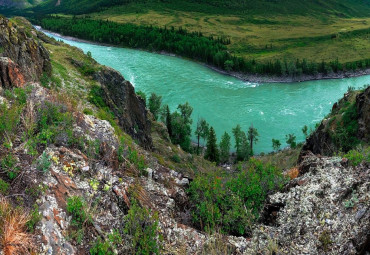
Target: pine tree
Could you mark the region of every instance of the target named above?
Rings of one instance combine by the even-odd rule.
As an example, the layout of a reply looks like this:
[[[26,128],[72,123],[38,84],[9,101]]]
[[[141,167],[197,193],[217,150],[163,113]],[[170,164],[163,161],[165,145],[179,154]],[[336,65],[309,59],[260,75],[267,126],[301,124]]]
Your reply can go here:
[[[155,120],[158,120],[159,113],[161,108],[162,98],[162,97],[157,95],[154,93],[152,93],[149,99],[149,108],[150,112],[154,115]]]
[[[217,147],[217,140],[215,132],[215,131],[212,126],[209,131],[209,135],[207,141],[207,147],[205,155],[205,158],[213,162],[219,162],[219,151]]]
[[[230,135],[226,132],[225,132],[222,137],[221,140],[219,147],[220,147],[220,162],[224,163],[228,162],[230,155],[231,139]]]
[[[248,133],[248,137],[250,145],[250,152],[252,156],[253,154],[253,143],[257,143],[258,139],[257,137],[259,136],[257,129],[253,127],[253,123],[249,128]]]
[[[209,131],[209,125],[204,118],[200,118],[197,123],[197,127],[195,131],[195,135],[197,136],[197,143],[198,141],[197,148],[197,152],[199,155],[200,142],[200,138],[206,139],[208,137]]]
[[[241,127],[239,124],[234,128],[233,127],[232,132],[234,136],[235,142],[235,146],[237,158],[240,154],[241,144],[241,136],[242,132]]]
[[[170,110],[168,105],[167,105],[165,110],[166,114],[166,124],[169,136],[170,136],[171,139],[172,137],[172,123]]]
[[[279,150],[281,145],[281,142],[280,141],[276,139],[272,139],[272,146],[275,151]]]

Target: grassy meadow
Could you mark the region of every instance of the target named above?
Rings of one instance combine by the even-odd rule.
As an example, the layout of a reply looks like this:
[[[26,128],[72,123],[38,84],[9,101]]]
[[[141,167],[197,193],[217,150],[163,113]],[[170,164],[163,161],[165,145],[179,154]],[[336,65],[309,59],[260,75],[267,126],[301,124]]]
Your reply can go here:
[[[205,36],[226,37],[231,38],[231,43],[227,48],[236,55],[261,60],[288,59],[286,60],[303,59],[315,61],[331,61],[338,59],[342,63],[364,59],[370,57],[370,17],[340,17],[333,15],[272,15],[264,16],[241,14],[213,14],[202,12],[183,11],[164,8],[157,9],[144,8],[140,9],[136,3],[135,8],[124,6],[109,8],[103,11],[87,15],[93,19],[109,20],[120,23],[131,23],[139,25],[150,25],[162,27],[181,27],[191,31],[201,31]]]

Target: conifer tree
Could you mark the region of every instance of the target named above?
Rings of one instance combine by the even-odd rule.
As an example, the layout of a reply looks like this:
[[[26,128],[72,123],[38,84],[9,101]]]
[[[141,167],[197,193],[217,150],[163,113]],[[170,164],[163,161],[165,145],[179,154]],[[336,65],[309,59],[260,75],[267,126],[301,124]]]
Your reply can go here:
[[[205,155],[205,158],[209,160],[210,161],[219,163],[219,151],[217,147],[217,140],[215,132],[215,131],[212,126],[209,131],[209,135],[207,141],[207,147]]]

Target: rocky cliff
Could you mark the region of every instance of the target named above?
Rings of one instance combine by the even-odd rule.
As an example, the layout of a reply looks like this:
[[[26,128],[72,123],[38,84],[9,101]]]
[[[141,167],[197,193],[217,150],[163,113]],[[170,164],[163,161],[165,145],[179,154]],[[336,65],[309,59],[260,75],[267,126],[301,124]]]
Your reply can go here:
[[[47,51],[44,47],[35,37],[35,32],[31,33],[31,30],[24,27],[18,27],[6,18],[0,17],[0,72],[2,73],[1,86],[8,87],[12,84],[18,87],[22,86],[27,82],[33,82],[38,81],[43,73],[50,75],[51,73],[51,65],[49,55]],[[31,26],[25,19],[22,20],[26,25]]]
[[[361,142],[369,143],[370,136],[370,86],[366,90],[360,93],[350,92],[346,93],[342,99],[333,105],[332,111],[327,118],[322,121],[319,126],[309,137],[303,147],[302,151],[310,151],[316,154],[326,155],[330,156],[340,151],[346,152]]]
[[[47,254],[141,254],[136,249],[139,242],[145,241],[140,248],[160,243],[163,248],[158,254],[352,254],[365,254],[369,251],[370,205],[370,164],[361,161],[355,166],[339,157],[325,157],[306,151],[301,157],[300,176],[288,182],[284,189],[268,196],[260,221],[254,225],[250,236],[238,236],[206,233],[194,227],[191,221],[189,199],[186,192],[192,180],[185,175],[196,171],[217,171],[216,166],[196,155],[189,155],[169,142],[166,128],[157,122],[150,126],[144,102],[135,95],[133,86],[114,70],[100,66],[77,49],[46,38],[29,27],[30,37],[24,36],[10,21],[4,20],[14,35],[20,35],[4,44],[7,48],[16,49],[21,44],[26,50],[20,55],[9,54],[1,59],[5,67],[1,73],[0,108],[0,212],[4,211],[4,198],[16,208],[27,213],[27,225],[23,224],[14,231],[0,216],[0,250],[6,254]],[[347,102],[356,99],[355,107],[358,137],[366,141],[368,132],[368,90],[349,96]],[[102,89],[102,100],[109,106],[98,109],[88,95],[96,86]],[[40,74],[50,69],[50,57],[55,65],[47,81],[37,82]],[[13,237],[22,236],[24,241],[2,236],[2,229],[12,230]],[[137,208],[136,201],[140,207],[148,209],[154,216],[150,217]],[[132,232],[127,226],[133,225],[146,233]],[[33,51],[27,48],[28,43],[37,47]],[[42,37],[46,47],[36,41]],[[154,234],[159,234],[151,239],[141,239]],[[82,72],[87,64],[90,72]],[[154,144],[155,151],[147,150]],[[27,56],[30,62],[23,61]],[[153,218],[158,226],[152,224]]]
[[[119,119],[119,124],[123,127],[125,131],[140,143],[143,147],[148,149],[152,148],[151,127],[151,123],[147,116],[147,112],[145,103],[141,98],[136,95],[134,88],[130,82],[124,79],[124,77],[118,72],[110,68],[106,67],[94,74],[95,79],[101,83],[104,93],[105,100],[111,109]]]

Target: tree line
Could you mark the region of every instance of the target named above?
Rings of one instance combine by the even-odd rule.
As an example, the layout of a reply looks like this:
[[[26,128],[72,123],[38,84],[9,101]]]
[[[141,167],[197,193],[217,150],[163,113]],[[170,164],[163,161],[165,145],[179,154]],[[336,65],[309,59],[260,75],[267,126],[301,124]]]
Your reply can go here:
[[[337,60],[328,62],[323,61],[319,62],[309,61],[305,59],[293,61],[283,60],[272,60],[259,62],[254,59],[248,59],[234,55],[228,51],[226,45],[230,44],[230,39],[223,37],[214,38],[205,36],[200,32],[189,32],[181,27],[177,29],[173,27],[169,28],[166,27],[162,28],[151,26],[143,26],[131,24],[121,24],[109,21],[98,20],[94,20],[87,18],[69,18],[57,16],[45,16],[35,21],[45,29],[54,31],[62,34],[96,42],[116,45],[126,47],[144,49],[151,51],[163,51],[176,54],[187,58],[194,59],[227,71],[232,71],[253,74],[283,76],[298,77],[303,74],[307,75],[326,74],[335,73],[343,71],[362,69],[370,67],[370,59],[350,62],[342,63]]]
[[[203,118],[199,118],[194,133],[196,140],[196,147],[191,143],[192,130],[191,126],[193,122],[191,117],[193,109],[187,101],[185,104],[179,104],[175,111],[171,113],[169,105],[162,105],[162,97],[154,93],[151,94],[148,100],[144,92],[138,90],[137,95],[141,97],[145,102],[148,102],[148,107],[153,116],[156,121],[162,121],[166,126],[172,143],[180,146],[184,150],[191,153],[204,154],[204,158],[218,164],[230,163],[232,146],[231,139],[234,137],[235,161],[247,161],[254,153],[253,146],[257,143],[260,136],[257,129],[251,124],[245,133],[239,124],[232,129],[232,137],[228,132],[224,132],[219,143],[217,141],[217,136],[213,127]],[[297,146],[295,134],[288,134],[286,137],[286,142],[292,149]],[[281,145],[280,140],[272,139],[272,148],[276,151],[280,149]],[[303,134],[308,137],[308,127],[304,126],[302,130]],[[205,142],[205,152],[200,143],[201,139]]]

